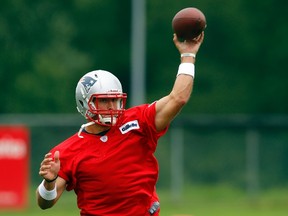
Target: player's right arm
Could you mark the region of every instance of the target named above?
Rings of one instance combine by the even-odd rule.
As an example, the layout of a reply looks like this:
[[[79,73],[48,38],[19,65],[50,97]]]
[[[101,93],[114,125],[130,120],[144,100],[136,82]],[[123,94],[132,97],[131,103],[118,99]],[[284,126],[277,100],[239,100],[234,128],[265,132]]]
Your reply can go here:
[[[57,176],[60,169],[60,154],[58,150],[54,154],[54,158],[50,157],[53,155],[50,153],[46,154],[40,166],[39,175],[43,177],[44,180],[42,182],[37,189],[36,192],[37,203],[41,209],[45,209],[50,208],[55,204],[62,194],[66,187],[66,181],[62,178]]]
[[[185,69],[184,73],[179,74],[179,69],[171,92],[166,96],[162,98],[156,102],[156,108],[155,125],[157,130],[160,131],[167,127],[170,123],[181,110],[183,106],[187,103],[189,99],[193,89],[194,78],[192,74],[186,73],[187,71],[191,73],[194,67],[195,61],[194,57],[190,56],[186,56],[181,58],[181,63],[187,64],[190,66],[183,68]],[[180,54],[187,53],[196,55],[204,39],[204,32],[202,32],[197,38],[185,41],[180,41],[175,33],[173,40]]]

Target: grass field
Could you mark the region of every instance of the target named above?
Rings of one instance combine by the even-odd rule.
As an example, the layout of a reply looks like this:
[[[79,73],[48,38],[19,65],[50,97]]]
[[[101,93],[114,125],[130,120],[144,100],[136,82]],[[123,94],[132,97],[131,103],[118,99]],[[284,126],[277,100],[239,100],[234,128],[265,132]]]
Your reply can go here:
[[[185,187],[182,198],[176,202],[172,200],[171,195],[168,191],[159,190],[159,194],[161,201],[161,216],[288,216],[288,188],[285,188],[262,191],[257,197],[249,198],[245,192],[237,189],[225,186],[191,186],[189,187]],[[29,205],[27,209],[19,211],[13,210],[0,210],[0,215],[7,216],[67,216],[78,216],[79,212],[76,206],[76,200],[73,192],[65,193],[63,195],[57,204],[51,209],[43,211],[37,207],[34,195],[34,188],[31,192],[31,197]]]

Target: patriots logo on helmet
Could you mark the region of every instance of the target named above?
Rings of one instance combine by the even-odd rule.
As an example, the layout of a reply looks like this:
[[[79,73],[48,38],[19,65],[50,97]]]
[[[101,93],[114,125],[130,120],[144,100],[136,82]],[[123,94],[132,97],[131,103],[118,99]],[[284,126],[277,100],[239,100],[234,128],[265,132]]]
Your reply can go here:
[[[86,76],[84,77],[83,77],[81,81],[80,81],[83,86],[85,89],[86,93],[88,93],[91,88],[96,82],[98,80],[91,78],[93,77]]]

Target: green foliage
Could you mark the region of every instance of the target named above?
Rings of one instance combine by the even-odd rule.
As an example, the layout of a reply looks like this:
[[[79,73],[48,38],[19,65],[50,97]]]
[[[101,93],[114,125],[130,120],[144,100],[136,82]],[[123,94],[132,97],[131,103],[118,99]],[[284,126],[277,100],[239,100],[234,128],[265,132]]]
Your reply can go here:
[[[226,1],[222,0],[168,1],[154,1],[146,1],[147,33],[146,55],[147,83],[147,102],[153,101],[169,93],[172,87],[179,62],[179,56],[172,41],[172,33],[171,21],[176,12],[185,7],[198,7],[205,13],[207,20],[207,28],[205,32],[205,41],[198,55],[194,93],[190,103],[182,112],[189,113],[286,113],[288,109],[288,104],[284,102],[288,95],[288,91],[286,83],[286,63],[288,43],[286,39],[287,31],[286,25],[287,15],[286,10],[287,2],[283,0],[250,1],[244,0]],[[107,69],[116,74],[121,80],[125,90],[129,96],[130,76],[130,63],[131,1],[94,0],[55,1],[33,0],[24,1],[8,0],[2,0],[0,11],[0,44],[2,52],[0,54],[0,80],[2,100],[0,113],[16,113],[75,112],[74,91],[77,82],[84,73],[96,69]]]
[[[74,94],[76,83],[83,74],[91,70],[104,68],[119,73],[127,72],[127,59],[128,51],[126,47],[128,42],[129,25],[122,27],[117,22],[127,23],[129,13],[123,13],[118,6],[108,12],[109,5],[107,1],[29,1],[11,1],[1,6],[0,30],[0,44],[4,49],[0,57],[1,81],[2,92],[7,92],[2,99],[3,105],[0,109],[2,113],[17,112],[75,112]],[[109,59],[114,58],[116,52],[119,57],[110,67],[106,66]],[[124,8],[128,6],[121,4]]]

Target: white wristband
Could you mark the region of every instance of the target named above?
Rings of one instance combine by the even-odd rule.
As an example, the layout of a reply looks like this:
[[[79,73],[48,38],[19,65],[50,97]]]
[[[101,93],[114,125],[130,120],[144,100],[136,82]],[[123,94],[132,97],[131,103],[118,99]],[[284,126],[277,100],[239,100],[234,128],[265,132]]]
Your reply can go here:
[[[181,55],[181,59],[183,57],[191,57],[196,58],[196,55],[193,53],[182,53]]]
[[[38,190],[39,194],[43,199],[48,200],[54,200],[57,196],[57,194],[56,183],[54,189],[50,191],[49,191],[45,188],[44,183],[45,180],[44,179],[40,185],[39,184]]]
[[[192,76],[194,79],[195,75],[195,65],[192,63],[181,63],[179,66],[177,76],[181,74],[184,74]]]

